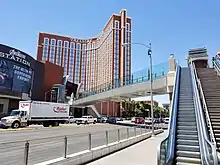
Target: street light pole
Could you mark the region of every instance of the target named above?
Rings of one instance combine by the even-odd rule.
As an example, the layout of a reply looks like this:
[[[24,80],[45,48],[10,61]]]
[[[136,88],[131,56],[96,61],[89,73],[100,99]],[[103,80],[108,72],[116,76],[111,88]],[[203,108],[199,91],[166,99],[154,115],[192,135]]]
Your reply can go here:
[[[155,137],[154,128],[154,118],[153,103],[153,79],[152,72],[153,74],[152,67],[152,50],[151,43],[148,44],[150,45],[148,45],[141,43],[125,43],[121,46],[129,45],[127,44],[132,44],[141,45],[147,48],[148,48],[148,53],[150,64],[150,87],[151,103],[151,110],[152,126],[152,137]]]
[[[152,125],[152,137],[156,136],[155,135],[154,130],[154,119],[153,104],[153,81],[152,72],[153,74],[152,69],[152,53],[151,44],[150,42],[148,49],[148,54],[150,62],[150,88],[151,102],[151,111]]]

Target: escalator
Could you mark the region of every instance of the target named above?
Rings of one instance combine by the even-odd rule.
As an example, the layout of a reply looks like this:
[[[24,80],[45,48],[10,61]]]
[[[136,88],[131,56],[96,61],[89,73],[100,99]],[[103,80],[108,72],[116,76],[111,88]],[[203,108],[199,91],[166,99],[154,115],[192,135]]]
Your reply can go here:
[[[215,150],[212,144],[207,137],[207,129],[205,124],[205,120],[202,113],[202,109],[197,85],[197,81],[192,63],[189,67],[185,68],[177,67],[175,82],[172,101],[171,106],[171,112],[170,121],[168,129],[168,134],[166,138],[162,141],[159,147],[158,154],[158,165],[217,165],[217,160]]]
[[[196,119],[194,107],[193,96],[192,86],[191,81],[189,68],[182,68],[181,71],[180,80],[179,99],[178,103],[177,122],[177,128],[176,147],[176,151],[175,155],[176,155],[175,161],[177,165],[184,164],[201,164],[200,152],[198,134],[196,123]]]
[[[200,79],[207,107],[211,123],[210,127],[212,127],[213,134],[215,139],[214,140],[216,144],[217,150],[219,153],[220,151],[220,79],[217,75],[215,70],[211,68],[197,68],[197,70],[198,78]],[[212,133],[211,131],[210,134]]]

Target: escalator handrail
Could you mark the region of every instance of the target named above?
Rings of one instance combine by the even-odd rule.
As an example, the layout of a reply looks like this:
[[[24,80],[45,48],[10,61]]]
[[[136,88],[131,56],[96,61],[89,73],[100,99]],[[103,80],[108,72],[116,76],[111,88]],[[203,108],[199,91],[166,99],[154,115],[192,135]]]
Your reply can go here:
[[[160,152],[162,148],[162,144],[171,136],[170,132],[171,128],[171,125],[173,118],[170,117],[172,116],[173,116],[174,109],[173,111],[174,104],[174,101],[177,100],[173,98],[175,98],[175,91],[178,90],[179,83],[178,81],[177,83],[177,79],[179,79],[180,75],[180,69],[181,69],[179,65],[176,68],[174,83],[173,92],[171,103],[170,110],[169,118],[170,118],[169,121],[170,121],[168,125],[168,133],[165,139],[161,141],[161,142],[158,147],[157,154],[158,165],[160,164],[161,160],[161,152]],[[165,160],[166,162],[166,157]],[[176,84],[178,83],[178,85]]]
[[[204,109],[202,110],[206,112],[204,113],[205,115],[207,124],[210,128],[210,137],[211,141],[214,145],[215,147],[217,146],[216,143],[212,127],[212,125],[209,114],[205,98],[203,91],[203,87],[202,87],[200,79],[198,77],[197,71],[195,67],[195,65],[193,62],[193,68],[195,75],[195,76],[197,83],[198,88],[201,95],[203,106]],[[208,134],[207,131],[206,134]]]
[[[210,163],[208,159],[210,154],[209,152],[208,145],[211,147],[212,153],[211,153],[213,157],[213,165],[218,165],[218,161],[215,147],[214,146],[209,140],[207,134],[206,126],[203,124],[205,123],[203,114],[202,109],[202,108],[198,91],[198,87],[197,86],[195,72],[194,73],[192,62],[190,66],[190,67],[192,78],[192,82],[194,94],[195,111],[197,118],[196,120],[197,124],[198,132],[200,147],[201,156],[202,164],[205,165],[209,165]]]
[[[176,122],[177,114],[179,94],[180,79],[180,75],[181,67],[178,65],[177,67],[175,79],[175,84],[173,90],[172,102],[171,111],[168,133],[167,140],[168,140],[167,153],[167,157],[165,159],[166,164],[168,165],[173,163],[175,155],[175,150],[176,132]]]

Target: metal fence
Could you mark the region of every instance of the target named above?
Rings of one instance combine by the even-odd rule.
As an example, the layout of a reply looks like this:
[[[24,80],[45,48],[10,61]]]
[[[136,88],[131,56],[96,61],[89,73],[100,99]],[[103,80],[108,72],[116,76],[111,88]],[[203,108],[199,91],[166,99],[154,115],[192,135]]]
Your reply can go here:
[[[0,165],[10,165],[14,164],[19,165],[31,165],[39,163],[53,159],[61,157],[66,157],[67,155],[76,153],[82,151],[86,150],[90,150],[93,148],[104,145],[108,145],[110,143],[115,142],[148,132],[149,130],[146,125],[144,128],[139,127],[135,127],[123,128],[105,131],[100,131],[92,133],[85,133],[72,135],[62,136],[57,136],[46,138],[40,138],[39,134],[39,139],[35,139],[24,141],[20,141],[8,143],[0,143]]]

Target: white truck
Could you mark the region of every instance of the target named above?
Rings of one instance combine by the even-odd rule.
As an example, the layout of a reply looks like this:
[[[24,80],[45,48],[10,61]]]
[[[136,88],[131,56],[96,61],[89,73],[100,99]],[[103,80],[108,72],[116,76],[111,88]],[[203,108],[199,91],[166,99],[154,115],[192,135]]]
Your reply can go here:
[[[77,118],[76,120],[76,124],[78,125],[83,124],[90,124],[91,123],[96,124],[97,120],[96,118],[92,118],[94,117],[90,115],[86,116],[82,116],[81,118]]]
[[[45,127],[54,126],[59,126],[60,123],[64,123],[68,120],[69,116],[69,104],[59,103],[48,102],[34,101],[20,101],[19,104],[19,109],[12,110],[10,116],[5,117],[1,119],[1,123],[7,127],[15,128],[24,127],[28,126],[32,124],[41,124]]]

